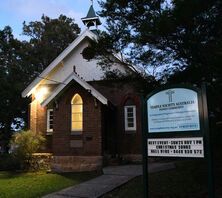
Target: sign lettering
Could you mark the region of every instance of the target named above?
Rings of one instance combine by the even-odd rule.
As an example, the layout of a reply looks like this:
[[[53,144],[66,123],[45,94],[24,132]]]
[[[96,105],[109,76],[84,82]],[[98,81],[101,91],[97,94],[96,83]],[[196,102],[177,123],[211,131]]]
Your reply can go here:
[[[147,143],[148,147],[148,156],[165,157],[188,157],[203,158],[204,156],[203,142],[203,138],[201,137],[196,137],[194,138],[158,138],[148,139]]]
[[[148,133],[167,132],[173,132],[178,131],[176,132],[187,131],[196,131],[200,130],[199,110],[198,103],[198,97],[197,92],[190,89],[182,88],[174,88],[165,90],[159,92],[150,97],[147,101],[148,119]]]

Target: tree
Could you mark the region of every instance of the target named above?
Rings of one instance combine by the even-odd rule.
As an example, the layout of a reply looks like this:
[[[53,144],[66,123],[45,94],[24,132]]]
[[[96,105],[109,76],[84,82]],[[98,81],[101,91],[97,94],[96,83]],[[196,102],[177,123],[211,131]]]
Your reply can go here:
[[[29,42],[32,47],[30,53],[30,55],[32,58],[30,62],[36,69],[38,74],[40,72],[51,63],[53,59],[55,59],[58,55],[60,53],[77,37],[80,32],[80,29],[76,23],[74,23],[74,19],[66,17],[65,15],[61,15],[56,19],[52,19],[44,15],[43,15],[40,21],[33,21],[26,24],[26,22],[23,23],[23,34],[30,38]]]
[[[26,118],[27,99],[23,99],[21,96],[21,91],[24,87],[25,82],[29,79],[29,74],[31,73],[31,69],[27,63],[28,55],[24,52],[29,48],[27,42],[22,42],[14,38],[12,33],[12,29],[7,25],[3,30],[0,31],[0,90],[0,110],[1,108],[0,115],[0,140],[4,141],[6,149],[7,151],[7,146],[10,138],[12,134],[13,129],[15,130],[19,126],[21,126],[22,122],[21,118]],[[12,124],[14,124],[14,128],[12,128]]]
[[[76,38],[80,31],[78,25],[74,23],[74,19],[69,18],[61,14],[58,19],[51,19],[48,17],[43,15],[41,21],[30,22],[29,24],[23,23],[23,34],[27,36],[31,40],[25,41],[20,41],[14,38],[11,27],[7,26],[2,30],[0,30],[0,102],[0,142],[4,141],[4,150],[8,151],[8,145],[13,132],[14,131],[20,128],[27,123],[27,114],[29,99],[25,99],[21,97],[21,93],[30,82],[60,53]]]
[[[222,2],[218,0],[207,1],[199,0],[174,0],[170,1],[162,0],[153,0],[149,1],[141,0],[118,1],[110,0],[100,2],[103,9],[100,13],[100,16],[105,17],[107,22],[107,33],[103,34],[102,39],[106,41],[106,47],[109,47],[108,51],[110,50],[124,54],[128,62],[136,65],[143,66],[147,72],[148,67],[153,67],[154,71],[154,75],[159,75],[156,69],[159,65],[164,66],[159,72],[169,74],[175,73],[177,71],[182,71],[189,67],[195,67],[202,68],[198,76],[199,81],[203,76],[209,80],[217,79],[221,71],[218,65],[222,56],[221,52],[222,28],[220,25],[222,21]]]
[[[214,114],[222,115],[222,106],[219,102],[221,97],[222,85],[222,71],[221,67],[222,53],[222,1],[218,0],[213,0],[209,1],[205,0],[153,0],[149,1],[143,0],[115,1],[113,0],[99,1],[103,9],[99,14],[107,20],[107,31],[101,35],[100,50],[103,43],[106,48],[108,53],[112,52],[124,54],[126,62],[143,68],[143,72],[151,74],[165,82],[170,83],[186,82],[198,84],[206,81],[209,87],[209,92],[213,93],[215,100],[211,102]]]

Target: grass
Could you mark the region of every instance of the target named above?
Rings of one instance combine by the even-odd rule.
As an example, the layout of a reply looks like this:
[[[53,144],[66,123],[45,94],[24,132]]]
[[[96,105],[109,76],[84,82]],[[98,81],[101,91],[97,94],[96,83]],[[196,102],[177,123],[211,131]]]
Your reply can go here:
[[[207,175],[207,166],[205,160],[182,160],[175,162],[176,168],[172,170],[149,174],[149,198],[205,198],[208,196]],[[33,198],[42,196],[69,186],[75,185],[99,175],[95,172],[87,173],[70,173],[54,174],[50,173],[46,174],[45,172],[29,173],[0,172],[0,198],[15,198],[19,197],[26,198]],[[103,196],[103,198],[143,198],[143,188],[142,177],[138,177],[117,189]],[[215,190],[216,198],[222,198],[222,156],[221,152],[217,152],[214,162]]]
[[[162,172],[149,174],[149,197],[152,198],[203,198],[208,197],[207,171],[206,162],[203,160],[196,160],[190,161],[182,161],[176,162],[176,169]],[[138,177],[133,180],[103,197],[104,198],[123,198],[127,197],[128,198],[143,198],[143,188],[142,177]],[[222,180],[221,182],[222,171],[221,164],[217,170],[217,176],[215,181],[216,183],[216,197],[222,197]]]
[[[26,198],[33,198],[40,197],[42,196],[59,190],[70,186],[75,185],[92,178],[98,175],[99,174],[95,172],[77,173],[67,173],[57,174],[41,172],[33,173],[26,173],[4,172],[0,172],[0,198],[15,198],[19,197]]]

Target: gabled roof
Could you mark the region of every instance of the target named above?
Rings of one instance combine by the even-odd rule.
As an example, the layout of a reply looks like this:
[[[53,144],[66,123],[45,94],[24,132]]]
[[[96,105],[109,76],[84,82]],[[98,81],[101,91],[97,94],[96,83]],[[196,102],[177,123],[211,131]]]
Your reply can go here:
[[[35,88],[41,80],[47,76],[58,64],[62,62],[65,57],[76,47],[78,46],[83,39],[87,37],[93,40],[97,40],[97,35],[92,32],[88,29],[87,29],[73,41],[58,57],[54,59],[50,65],[46,67],[40,75],[30,84],[28,86],[22,93],[22,97],[26,97],[31,95]]]
[[[100,93],[98,91],[85,81],[81,79],[78,75],[73,72],[70,76],[68,76],[62,84],[61,84],[51,93],[49,97],[44,100],[41,104],[41,106],[45,106],[55,98],[65,87],[66,86],[73,80],[80,84],[81,86],[87,90],[96,98],[103,104],[106,105],[108,104],[108,100]]]

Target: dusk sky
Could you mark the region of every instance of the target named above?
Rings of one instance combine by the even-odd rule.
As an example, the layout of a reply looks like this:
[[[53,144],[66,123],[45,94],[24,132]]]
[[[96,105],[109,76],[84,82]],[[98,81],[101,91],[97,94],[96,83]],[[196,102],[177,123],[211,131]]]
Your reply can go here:
[[[77,23],[83,30],[84,26],[80,18],[85,17],[91,4],[91,0],[0,0],[0,29],[2,29],[8,25],[13,29],[13,33],[17,38],[21,39],[25,38],[21,36],[22,30],[22,25],[23,21],[29,22],[32,21],[41,20],[41,17],[43,14],[52,18],[57,18],[60,14],[64,14],[68,17],[74,18]],[[93,3],[95,11],[99,11],[100,8],[96,0],[94,0],[94,3]]]

